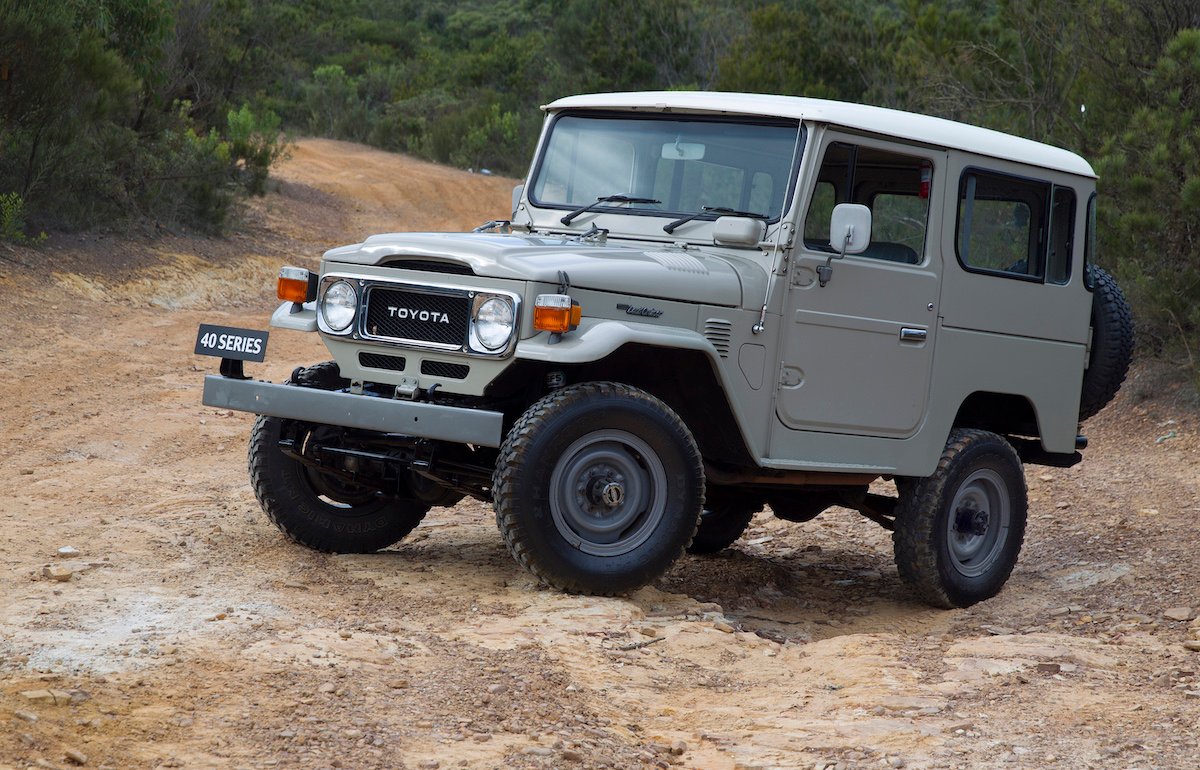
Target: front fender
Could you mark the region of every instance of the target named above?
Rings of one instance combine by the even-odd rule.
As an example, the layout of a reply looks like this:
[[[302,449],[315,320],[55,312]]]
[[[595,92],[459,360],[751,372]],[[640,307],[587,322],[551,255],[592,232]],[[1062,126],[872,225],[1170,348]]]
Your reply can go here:
[[[544,332],[518,342],[515,353],[516,358],[560,364],[580,364],[600,360],[627,344],[639,344],[656,347],[696,350],[703,352],[713,361],[717,360],[718,354],[712,343],[699,333],[692,330],[598,319],[585,320],[578,329],[563,335],[553,335]]]
[[[273,312],[270,322],[271,327],[307,332],[317,332],[317,319],[315,302],[307,302],[302,305],[291,302],[284,302]]]

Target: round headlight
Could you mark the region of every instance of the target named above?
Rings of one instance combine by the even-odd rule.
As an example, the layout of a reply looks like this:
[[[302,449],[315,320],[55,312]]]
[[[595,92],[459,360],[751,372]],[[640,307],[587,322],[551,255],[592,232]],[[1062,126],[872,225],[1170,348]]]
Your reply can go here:
[[[492,351],[500,349],[506,345],[512,333],[514,325],[513,307],[507,300],[496,297],[487,300],[480,305],[476,315],[474,327],[476,339],[486,348]]]
[[[349,282],[342,280],[331,284],[324,294],[321,303],[321,314],[326,324],[330,330],[338,332],[346,330],[353,322],[357,307],[357,293]]]

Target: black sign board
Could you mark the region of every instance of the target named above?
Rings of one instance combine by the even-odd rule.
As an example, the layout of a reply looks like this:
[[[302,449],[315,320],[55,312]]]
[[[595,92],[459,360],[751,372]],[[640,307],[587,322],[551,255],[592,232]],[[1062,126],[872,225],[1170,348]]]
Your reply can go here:
[[[258,362],[265,361],[268,332],[206,324],[200,324],[194,354],[212,356],[226,359]]]

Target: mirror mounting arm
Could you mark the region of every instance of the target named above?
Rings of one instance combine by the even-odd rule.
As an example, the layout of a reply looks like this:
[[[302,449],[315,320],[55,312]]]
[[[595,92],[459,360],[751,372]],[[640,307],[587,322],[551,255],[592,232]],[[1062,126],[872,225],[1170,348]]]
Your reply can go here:
[[[848,245],[853,241],[854,229],[853,225],[847,225],[845,237],[844,238],[841,252],[837,254],[830,254],[825,264],[817,267],[818,278],[820,287],[824,287],[828,284],[832,277],[832,261],[835,259],[843,259],[847,252]]]

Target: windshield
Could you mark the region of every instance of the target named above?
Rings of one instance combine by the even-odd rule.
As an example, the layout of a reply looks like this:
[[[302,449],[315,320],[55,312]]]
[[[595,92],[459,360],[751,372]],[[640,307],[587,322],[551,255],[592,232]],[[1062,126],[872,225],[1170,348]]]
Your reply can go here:
[[[531,183],[531,201],[541,207],[576,209],[587,205],[594,209],[673,217],[699,213],[698,219],[716,219],[722,209],[754,213],[770,220],[778,219],[786,207],[797,150],[799,122],[762,119],[726,120],[634,115],[628,116],[565,114],[555,120]],[[602,200],[612,195],[617,199],[608,204]],[[619,201],[623,197],[636,198],[636,202]]]

